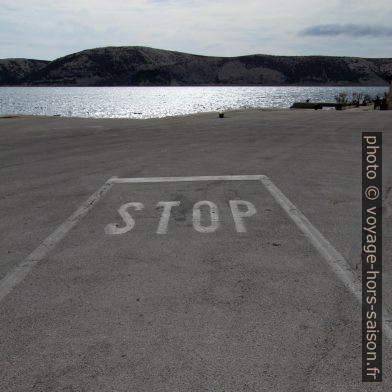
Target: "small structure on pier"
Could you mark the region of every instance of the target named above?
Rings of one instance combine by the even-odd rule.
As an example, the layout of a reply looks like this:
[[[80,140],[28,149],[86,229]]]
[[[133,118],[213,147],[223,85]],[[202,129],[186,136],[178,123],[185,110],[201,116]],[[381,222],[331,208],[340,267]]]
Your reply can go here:
[[[292,104],[291,108],[294,109],[314,109],[316,110],[321,109],[325,107],[334,108],[338,109],[336,110],[340,110],[344,107],[349,105],[347,104],[336,103],[328,102],[309,102],[309,100],[305,102],[296,102]]]

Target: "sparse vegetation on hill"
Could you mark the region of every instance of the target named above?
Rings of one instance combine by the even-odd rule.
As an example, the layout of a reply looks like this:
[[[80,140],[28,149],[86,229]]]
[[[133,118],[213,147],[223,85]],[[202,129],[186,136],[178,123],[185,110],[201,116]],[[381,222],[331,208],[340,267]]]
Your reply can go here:
[[[254,55],[235,57],[209,57],[143,47],[108,47],[86,50],[60,58],[50,62],[37,60],[15,59],[0,60],[0,85],[87,86],[174,86],[197,85],[333,85],[337,86],[358,85],[368,86],[387,85],[386,79],[392,76],[392,59],[370,59],[343,57],[309,56],[284,56]]]

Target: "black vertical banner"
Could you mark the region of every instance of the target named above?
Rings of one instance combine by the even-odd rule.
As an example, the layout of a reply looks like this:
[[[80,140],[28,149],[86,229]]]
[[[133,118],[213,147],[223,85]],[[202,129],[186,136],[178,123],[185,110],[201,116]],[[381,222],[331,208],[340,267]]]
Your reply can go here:
[[[363,132],[362,137],[362,382],[382,382],[382,377],[382,132]]]

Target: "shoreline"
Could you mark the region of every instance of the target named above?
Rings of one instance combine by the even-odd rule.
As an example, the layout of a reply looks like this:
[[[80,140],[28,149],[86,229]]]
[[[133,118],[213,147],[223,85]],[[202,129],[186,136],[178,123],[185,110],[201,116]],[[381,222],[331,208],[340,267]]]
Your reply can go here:
[[[249,87],[272,88],[280,87],[284,88],[291,87],[303,88],[312,87],[335,88],[341,87],[344,88],[367,88],[372,87],[376,88],[385,87],[389,87],[388,83],[376,85],[374,84],[369,85],[365,84],[307,84],[303,85],[293,84],[261,85],[191,85],[123,85],[118,85],[120,86],[112,85],[40,85],[0,85],[0,88],[4,87],[9,88],[81,88],[174,88],[181,87],[188,88],[186,87],[198,88],[196,87],[204,88],[208,87],[227,88]]]
[[[73,116],[51,115],[17,114],[10,114],[0,115],[0,119],[21,118],[30,118],[45,119],[54,118],[65,119],[94,120],[135,120],[139,121],[144,120],[158,120],[193,117],[197,116],[210,115],[214,115],[218,118],[219,111],[209,111],[205,112],[199,112],[184,114],[172,115],[161,117],[135,118],[137,117],[87,117]],[[247,109],[232,109],[234,110],[223,111],[225,115],[223,119],[230,118],[225,116],[231,114],[247,112],[269,112],[273,111],[278,112],[285,112],[291,110],[307,110],[304,109],[276,108],[251,108]]]
[[[316,110],[312,109],[296,108],[257,108],[235,109],[224,111],[213,111],[199,112],[184,114],[172,115],[161,117],[150,117],[146,118],[128,117],[90,117],[72,116],[28,114],[0,114],[0,119],[22,118],[45,119],[53,119],[57,118],[66,119],[93,120],[134,120],[138,121],[145,120],[159,120],[180,118],[197,117],[206,115],[207,116],[216,115],[217,119],[220,112],[224,112],[225,116],[222,120],[229,117],[226,116],[238,113],[271,112],[286,112],[290,111],[303,112],[315,112],[313,111],[322,112],[374,112],[373,105],[367,105],[369,106],[352,107],[348,107],[340,111],[332,108],[328,109],[320,109]]]

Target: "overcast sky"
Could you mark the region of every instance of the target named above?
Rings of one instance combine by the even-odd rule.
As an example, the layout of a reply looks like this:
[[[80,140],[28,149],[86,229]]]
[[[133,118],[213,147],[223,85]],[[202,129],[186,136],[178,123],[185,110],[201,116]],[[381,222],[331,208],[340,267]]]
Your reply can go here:
[[[392,57],[392,0],[332,0],[324,1],[302,0],[62,0],[0,0],[0,58],[25,57],[49,60],[88,48],[108,46],[146,46],[206,55],[233,56],[257,53],[287,55],[338,55],[368,57]]]

